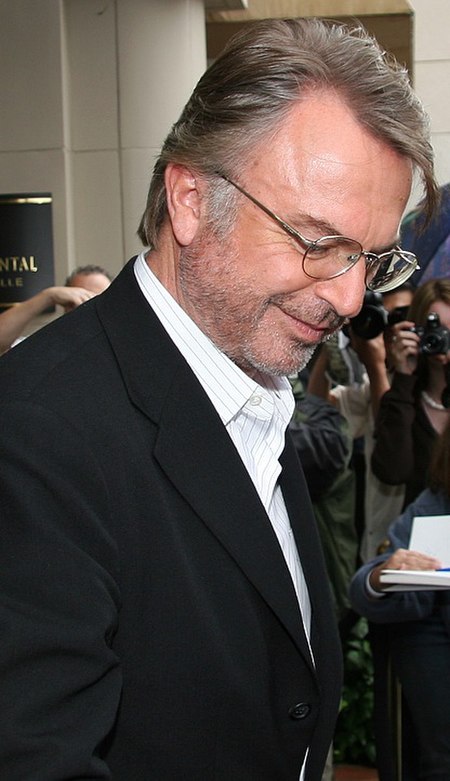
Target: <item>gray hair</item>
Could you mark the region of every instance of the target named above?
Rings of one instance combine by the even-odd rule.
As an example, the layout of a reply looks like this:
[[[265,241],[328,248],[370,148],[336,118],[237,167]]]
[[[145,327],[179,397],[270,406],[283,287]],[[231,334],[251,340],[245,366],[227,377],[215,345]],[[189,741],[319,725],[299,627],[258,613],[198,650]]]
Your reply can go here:
[[[201,77],[179,119],[172,127],[154,168],[145,211],[137,233],[144,244],[156,248],[159,231],[168,213],[163,174],[168,163],[180,164],[216,183],[210,188],[209,205],[216,214],[224,211],[224,198],[228,198],[227,206],[233,209],[234,195],[215,174],[222,171],[231,177],[245,164],[258,144],[270,136],[294,105],[313,89],[332,89],[342,96],[358,121],[374,136],[411,161],[414,172],[419,174],[425,193],[425,208],[428,216],[432,215],[438,203],[438,189],[433,170],[433,153],[430,141],[428,116],[411,86],[407,70],[380,48],[377,42],[362,28],[314,19],[284,19],[251,23],[233,37],[219,57]]]

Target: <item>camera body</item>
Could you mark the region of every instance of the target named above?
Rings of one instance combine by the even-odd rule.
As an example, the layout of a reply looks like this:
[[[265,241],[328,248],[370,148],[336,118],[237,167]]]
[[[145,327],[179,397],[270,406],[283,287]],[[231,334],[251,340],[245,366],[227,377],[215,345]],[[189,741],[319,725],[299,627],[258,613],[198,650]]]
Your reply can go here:
[[[384,308],[381,294],[373,291],[366,291],[362,308],[358,315],[350,319],[350,325],[353,332],[356,336],[368,340],[373,339],[390,326],[407,319],[408,306],[395,307],[390,313]],[[450,347],[450,330],[441,325],[439,315],[432,312],[428,315],[425,326],[415,326],[412,330],[420,336],[419,351],[426,355],[446,354]]]
[[[427,318],[425,326],[416,326],[413,330],[419,335],[420,339],[419,348],[420,352],[426,355],[431,355],[446,354],[450,349],[450,331],[446,327],[441,325],[438,313],[431,312]]]
[[[358,337],[369,340],[374,338],[383,332],[389,326],[406,319],[408,310],[408,306],[402,306],[394,308],[390,313],[384,308],[382,295],[374,291],[367,290],[365,294],[362,308],[358,315],[350,319],[350,325],[353,332]]]

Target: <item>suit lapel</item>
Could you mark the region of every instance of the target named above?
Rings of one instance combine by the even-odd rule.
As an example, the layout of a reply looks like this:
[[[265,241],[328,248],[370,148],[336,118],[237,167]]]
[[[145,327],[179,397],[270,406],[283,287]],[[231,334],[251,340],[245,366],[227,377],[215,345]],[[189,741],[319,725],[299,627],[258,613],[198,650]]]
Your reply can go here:
[[[245,467],[221,421],[202,389],[186,398],[186,382],[175,383],[164,409],[155,455],[165,472],[193,509],[225,548],[286,627],[305,656],[309,656],[293,584],[272,526]]]
[[[336,620],[327,572],[317,527],[306,483],[294,445],[288,432],[285,448],[281,460],[283,470],[281,484],[295,539],[309,591],[312,617],[311,640],[316,668],[319,672],[322,666],[328,669],[330,657],[334,654],[339,654],[339,641],[334,629]]]
[[[223,546],[281,621],[307,660],[310,656],[293,585],[273,528],[244,465],[212,404],[192,371],[164,330],[138,288],[130,262],[111,286],[98,300],[97,308],[121,369],[130,396],[134,404],[158,425],[158,434],[154,454],[170,481]],[[300,516],[302,508],[297,505],[296,512]]]

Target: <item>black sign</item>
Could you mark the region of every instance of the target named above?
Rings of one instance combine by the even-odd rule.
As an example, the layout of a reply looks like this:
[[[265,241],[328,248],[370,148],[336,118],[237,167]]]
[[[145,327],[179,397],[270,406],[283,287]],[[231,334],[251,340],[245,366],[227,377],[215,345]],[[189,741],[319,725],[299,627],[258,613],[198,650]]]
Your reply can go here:
[[[54,285],[54,264],[52,214],[52,197],[50,193],[31,193],[29,194],[8,194],[0,195],[0,311],[29,298],[43,289]]]

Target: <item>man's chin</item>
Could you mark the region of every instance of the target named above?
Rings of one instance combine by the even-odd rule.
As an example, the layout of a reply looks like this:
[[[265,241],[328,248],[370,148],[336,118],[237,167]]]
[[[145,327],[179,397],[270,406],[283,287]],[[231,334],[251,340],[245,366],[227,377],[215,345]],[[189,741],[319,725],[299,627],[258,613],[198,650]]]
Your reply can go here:
[[[262,359],[254,356],[246,362],[246,366],[240,365],[244,372],[254,377],[255,373],[269,374],[276,376],[289,376],[297,373],[307,366],[319,344],[315,344],[303,345],[301,348],[285,356],[276,355],[271,359],[267,356]]]

